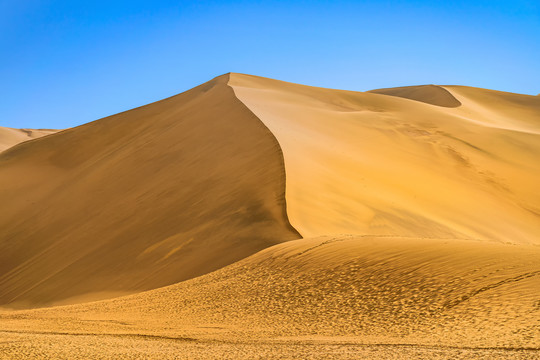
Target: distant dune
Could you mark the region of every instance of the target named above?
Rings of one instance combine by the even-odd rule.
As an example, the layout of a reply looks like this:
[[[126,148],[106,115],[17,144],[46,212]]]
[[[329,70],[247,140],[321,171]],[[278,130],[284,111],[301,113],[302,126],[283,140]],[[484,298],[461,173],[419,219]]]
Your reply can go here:
[[[0,127],[0,152],[1,152],[19,143],[29,140],[37,138],[57,132],[57,130],[45,129],[16,129],[4,127]]]
[[[430,85],[357,92],[317,88],[232,72],[214,79],[180,95],[12,147],[0,154],[0,359],[24,358],[187,358],[448,359],[452,358],[525,359],[540,358],[540,246],[540,97],[467,87]]]
[[[400,97],[422,102],[433,105],[452,108],[455,107],[459,107],[461,104],[450,92],[443,87],[434,85],[424,85],[422,86],[414,86],[391,88],[372,90],[368,92]]]

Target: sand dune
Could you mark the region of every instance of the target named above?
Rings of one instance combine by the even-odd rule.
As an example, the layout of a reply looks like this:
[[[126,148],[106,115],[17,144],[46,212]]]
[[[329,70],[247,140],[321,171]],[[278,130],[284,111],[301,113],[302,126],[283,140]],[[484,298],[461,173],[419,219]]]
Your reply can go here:
[[[0,154],[0,304],[16,307],[36,306],[67,301],[91,300],[160,287],[211,271],[243,258],[271,245],[300,237],[287,221],[284,202],[284,172],[282,155],[276,140],[263,124],[236,99],[231,88],[226,85],[226,75],[180,95],[11,148]]]
[[[540,137],[537,131],[540,124],[540,102],[537,97],[461,87],[449,87],[445,92],[463,104],[456,108],[441,107],[393,96],[316,88],[245,75],[236,74],[229,81],[236,94],[268,127],[277,138],[283,150],[287,177],[287,209],[292,225],[305,237],[344,233],[400,235],[405,236],[467,238],[518,243],[540,243],[540,193],[537,188],[540,177]],[[438,96],[442,87],[423,87],[420,95],[429,98]],[[494,109],[484,114],[482,109],[489,109],[491,103]]]
[[[323,89],[241,74],[226,74],[180,95],[12,147],[0,154],[0,358],[186,358],[448,359],[453,358],[528,359],[540,357],[540,191],[540,97],[466,87],[429,85],[359,92]],[[43,309],[19,309],[63,304]]]
[[[57,130],[45,129],[16,129],[4,127],[0,127],[0,152],[1,152],[19,143],[29,140],[37,138],[57,132]]]
[[[320,358],[333,355],[323,348],[345,343],[341,358],[353,358],[367,349],[371,349],[373,358],[394,358],[418,355],[422,349],[438,350],[450,357],[460,347],[462,356],[480,355],[495,358],[536,354],[532,349],[540,347],[537,324],[540,320],[537,290],[540,286],[540,250],[537,246],[509,245],[473,241],[363,236],[342,236],[298,240],[274,246],[244,260],[207,275],[157,290],[107,301],[63,307],[0,314],[3,333],[22,342],[20,346],[32,342],[35,352],[46,351],[51,334],[56,333],[61,342],[74,341],[81,348],[86,341],[77,340],[84,334],[100,336],[102,343],[99,351],[115,353],[115,347],[136,342],[139,353],[153,348],[143,336],[155,336],[153,342],[161,343],[164,358],[184,353],[209,357],[226,344],[237,343],[237,347],[228,350],[238,352],[245,346],[280,344],[272,349],[260,350],[268,356],[283,353],[292,356],[297,348],[321,351]],[[238,353],[232,357],[249,358]],[[134,339],[129,334],[141,336]]]

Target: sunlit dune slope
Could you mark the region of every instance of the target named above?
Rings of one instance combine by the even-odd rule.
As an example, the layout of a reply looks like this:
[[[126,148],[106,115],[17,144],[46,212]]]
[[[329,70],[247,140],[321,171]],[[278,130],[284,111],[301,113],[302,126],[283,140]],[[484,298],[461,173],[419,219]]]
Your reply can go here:
[[[316,88],[246,75],[232,74],[229,82],[239,99],[268,126],[281,145],[285,158],[287,210],[291,224],[305,237],[345,233],[476,239],[517,243],[540,243],[540,134],[540,97],[455,86],[426,86],[383,91],[397,96]],[[435,100],[461,103],[458,107],[437,106]]]
[[[1,152],[19,143],[51,134],[58,130],[44,129],[17,129],[4,127],[0,127],[0,152]]]
[[[510,245],[480,241],[359,236],[341,236],[297,240],[274,246],[218,271],[168,287],[134,295],[100,302],[39,310],[2,313],[0,319],[1,329],[23,333],[26,329],[39,335],[42,331],[69,334],[144,334],[158,337],[187,338],[197,341],[213,339],[307,341],[387,344],[391,343],[467,347],[539,348],[538,326],[540,317],[538,289],[540,285],[540,248],[529,245]]]
[[[300,237],[288,222],[285,211],[283,158],[278,143],[268,130],[234,95],[225,75],[180,95],[14,147],[0,153],[0,300],[0,304],[14,307],[37,306],[65,301],[74,302],[107,297],[169,285],[223,267],[273,244]]]

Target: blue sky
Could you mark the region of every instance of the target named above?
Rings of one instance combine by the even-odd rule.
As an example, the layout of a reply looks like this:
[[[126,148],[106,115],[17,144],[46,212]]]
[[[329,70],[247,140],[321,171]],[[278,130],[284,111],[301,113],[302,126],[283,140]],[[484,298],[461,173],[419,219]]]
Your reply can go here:
[[[378,88],[432,83],[467,85],[535,95],[540,93],[540,0],[430,1],[147,1],[0,0],[0,126],[38,128],[64,128],[78,125],[179,93],[226,72],[240,72],[316,86],[362,91]]]

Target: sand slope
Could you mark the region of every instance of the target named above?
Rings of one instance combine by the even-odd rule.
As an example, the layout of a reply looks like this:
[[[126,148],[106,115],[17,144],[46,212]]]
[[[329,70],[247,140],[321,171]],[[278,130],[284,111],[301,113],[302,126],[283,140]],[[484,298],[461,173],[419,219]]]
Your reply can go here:
[[[380,94],[343,91],[310,87],[247,75],[233,74],[229,82],[238,97],[264,122],[277,138],[283,150],[287,177],[286,197],[289,217],[293,226],[305,237],[345,233],[476,239],[518,243],[540,243],[540,193],[537,188],[540,178],[540,101],[537,97],[462,87],[420,87],[414,93],[418,101]],[[463,104],[456,108],[427,104],[442,94]]]
[[[0,127],[0,152],[1,152],[19,143],[29,140],[37,138],[57,132],[57,130],[45,129],[17,129],[4,127]]]
[[[34,354],[47,348],[50,334],[57,333],[56,341],[82,347],[87,340],[79,340],[82,334],[99,337],[101,344],[95,354],[114,353],[121,344],[136,348],[140,357],[156,348],[143,336],[154,336],[154,341],[161,342],[162,355],[183,354],[223,356],[223,344],[238,344],[228,351],[241,352],[243,347],[251,347],[251,355],[284,353],[295,358],[295,349],[321,351],[318,358],[324,358],[325,346],[341,344],[343,352],[334,354],[336,358],[353,358],[369,348],[372,352],[369,358],[393,358],[406,357],[431,358],[418,355],[424,348],[435,359],[437,351],[449,358],[459,355],[469,359],[476,353],[487,358],[503,358],[539,355],[538,323],[540,319],[538,289],[540,285],[540,249],[536,246],[510,245],[472,241],[366,236],[343,236],[299,240],[277,245],[210,274],[161,289],[107,301],[65,307],[0,314],[2,336],[20,340],[22,349],[32,341]],[[278,342],[271,350],[256,347]],[[134,333],[141,338],[129,338]]]
[[[284,172],[282,155],[278,143],[265,126],[236,99],[231,88],[226,85],[228,76],[223,76],[180,95],[11,148],[0,154],[0,304],[12,306],[37,306],[66,300],[77,301],[108,297],[167,285],[217,269],[274,244],[300,237],[287,221],[284,200]]]

